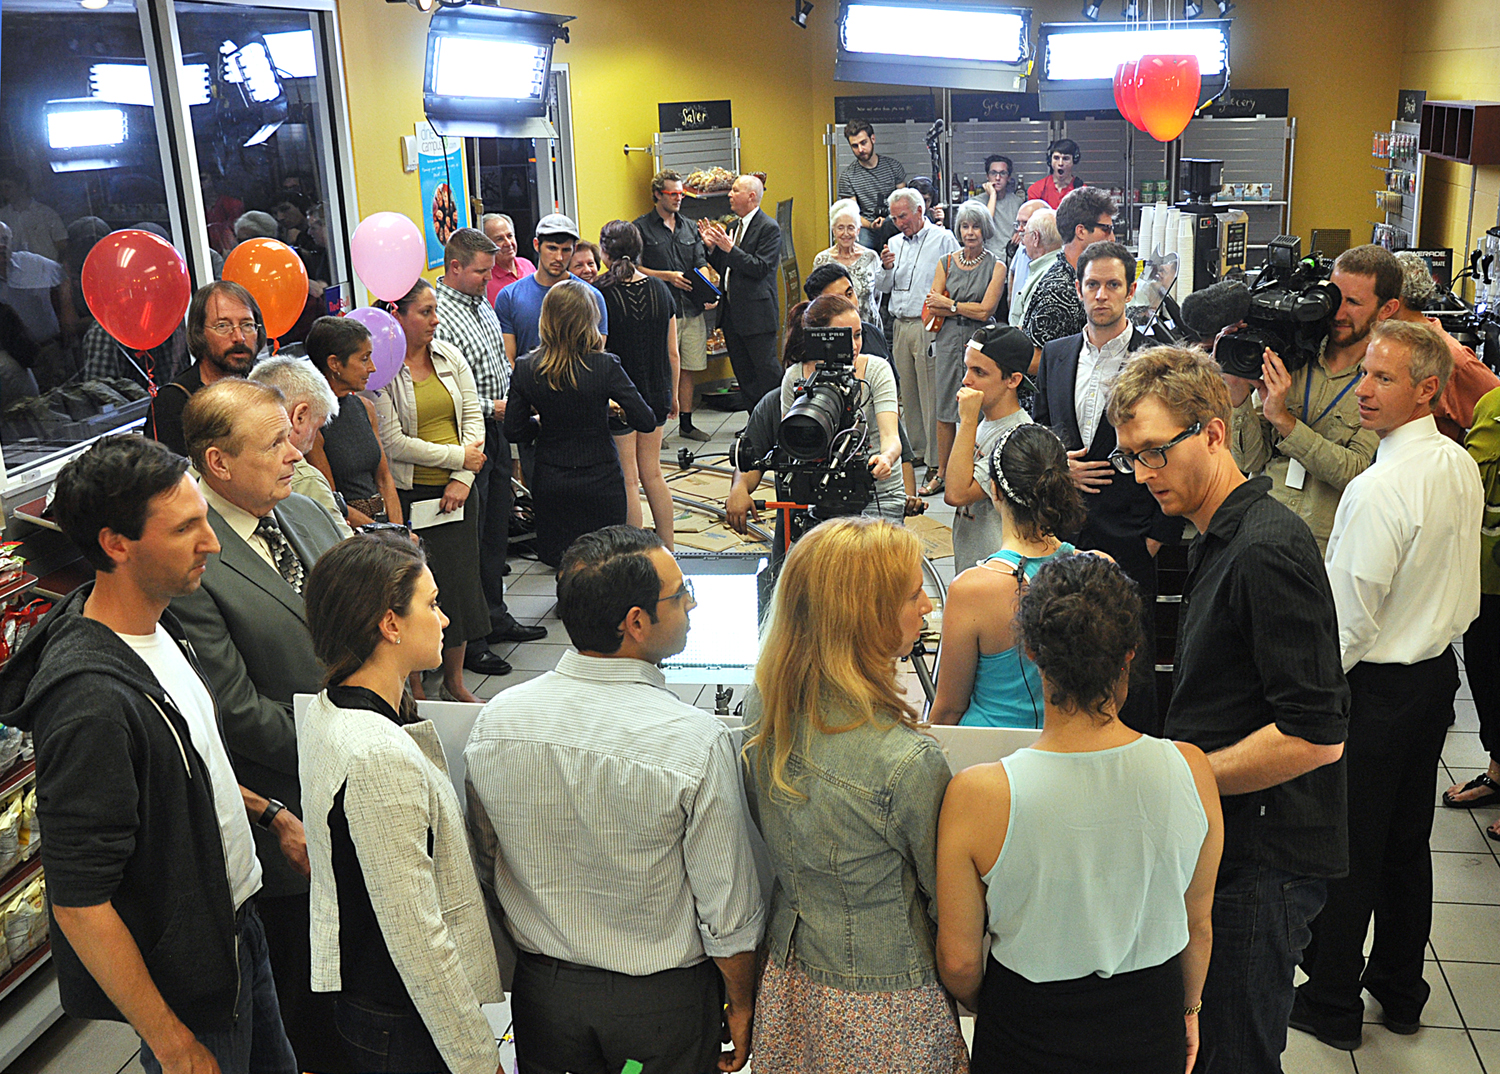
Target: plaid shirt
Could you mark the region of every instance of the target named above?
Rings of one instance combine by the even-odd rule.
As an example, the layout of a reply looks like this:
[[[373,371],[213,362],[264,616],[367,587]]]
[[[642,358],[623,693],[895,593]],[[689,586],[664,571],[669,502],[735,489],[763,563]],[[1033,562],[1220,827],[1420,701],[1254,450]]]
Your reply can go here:
[[[435,338],[452,344],[461,351],[470,364],[486,418],[494,420],[494,402],[505,398],[509,389],[510,371],[505,356],[504,337],[498,318],[483,294],[471,296],[449,286],[440,279],[435,286],[440,323]]]

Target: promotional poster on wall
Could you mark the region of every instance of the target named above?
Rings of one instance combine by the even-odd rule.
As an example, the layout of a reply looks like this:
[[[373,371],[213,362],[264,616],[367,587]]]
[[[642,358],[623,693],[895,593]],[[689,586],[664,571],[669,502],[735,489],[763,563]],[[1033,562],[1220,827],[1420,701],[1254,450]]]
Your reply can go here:
[[[442,138],[426,123],[416,125],[418,167],[422,204],[421,214],[426,242],[427,269],[442,266],[444,245],[456,230],[470,225],[464,165],[463,138]]]

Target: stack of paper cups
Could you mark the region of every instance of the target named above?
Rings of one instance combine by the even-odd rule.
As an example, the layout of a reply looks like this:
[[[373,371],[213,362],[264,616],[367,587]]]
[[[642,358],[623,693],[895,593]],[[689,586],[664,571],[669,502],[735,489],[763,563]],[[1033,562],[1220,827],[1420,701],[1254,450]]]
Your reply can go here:
[[[1179,261],[1177,297],[1180,301],[1195,289],[1195,235],[1198,216],[1190,213],[1181,213],[1178,222],[1178,237],[1177,244]]]
[[[1159,250],[1165,253],[1170,249],[1167,244],[1167,218],[1170,211],[1165,201],[1159,201],[1154,205],[1153,228],[1151,240],[1151,250],[1153,254]]]
[[[1180,210],[1175,207],[1168,207],[1160,215],[1162,219],[1161,231],[1162,229],[1161,247],[1163,254],[1177,253]],[[1183,292],[1180,285],[1175,282],[1170,292],[1176,297],[1180,297]],[[1179,280],[1181,275],[1180,258],[1179,260],[1178,275]]]
[[[1154,204],[1146,204],[1141,207],[1141,218],[1138,233],[1138,256],[1141,261],[1149,260],[1153,252],[1151,241],[1153,233],[1153,225],[1156,209]]]

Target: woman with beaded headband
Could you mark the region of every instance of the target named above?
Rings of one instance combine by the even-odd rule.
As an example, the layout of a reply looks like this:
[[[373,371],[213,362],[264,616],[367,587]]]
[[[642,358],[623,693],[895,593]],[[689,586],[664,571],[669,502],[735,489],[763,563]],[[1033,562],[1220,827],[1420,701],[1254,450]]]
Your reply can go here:
[[[990,455],[990,495],[1002,520],[1003,540],[999,550],[958,576],[950,587],[945,605],[935,698],[929,714],[932,724],[1041,728],[1044,710],[1040,674],[1015,639],[1014,614],[1022,587],[1048,561],[1076,550],[1057,534],[1077,532],[1086,518],[1081,496],[1070,478],[1066,451],[1061,441],[1046,427],[1031,422],[1012,427],[999,437]]]

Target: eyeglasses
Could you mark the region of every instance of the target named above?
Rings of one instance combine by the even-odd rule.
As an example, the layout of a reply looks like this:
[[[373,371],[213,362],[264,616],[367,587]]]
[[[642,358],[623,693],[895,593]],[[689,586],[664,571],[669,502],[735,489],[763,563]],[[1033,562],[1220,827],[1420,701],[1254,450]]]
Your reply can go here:
[[[690,579],[684,578],[682,585],[679,590],[667,596],[657,598],[656,604],[666,601],[679,600],[685,598],[689,603],[697,604],[694,588]]]
[[[1117,449],[1108,456],[1108,460],[1118,472],[1131,475],[1137,462],[1149,469],[1161,469],[1167,464],[1167,452],[1173,447],[1199,434],[1203,430],[1201,421],[1195,423],[1165,444],[1154,448],[1146,448],[1136,454]]]
[[[998,178],[1002,178],[1008,176],[1011,172],[1003,170],[991,170],[987,173],[989,177]]]
[[[1092,230],[1103,232],[1103,233],[1113,235],[1115,231],[1115,226],[1111,223],[1096,223],[1092,226]]]
[[[224,321],[205,326],[207,330],[221,337],[227,337],[237,333],[241,334],[247,337],[258,334],[261,324],[253,320],[247,320],[239,323]]]

